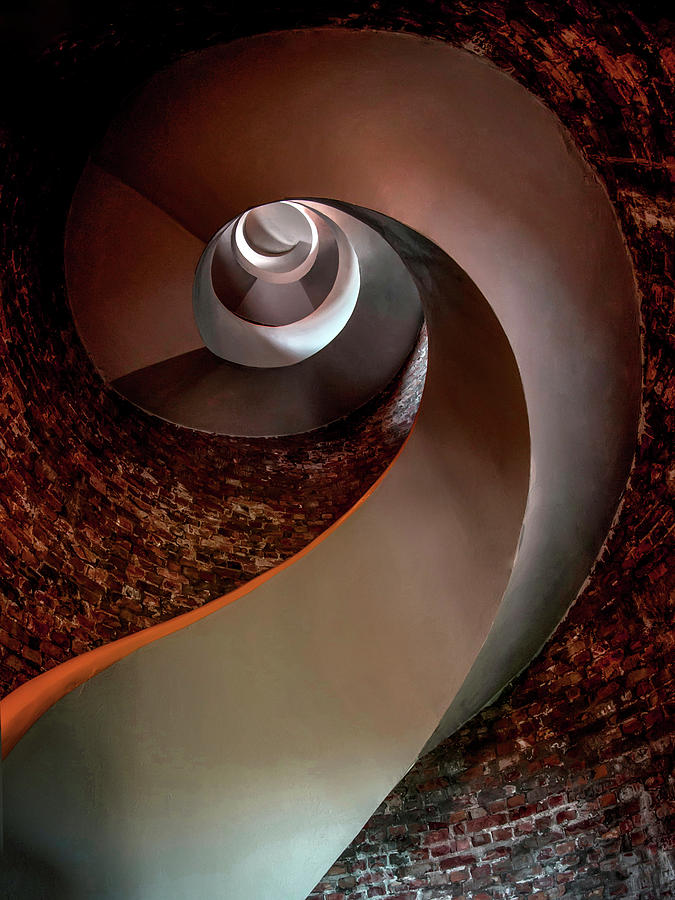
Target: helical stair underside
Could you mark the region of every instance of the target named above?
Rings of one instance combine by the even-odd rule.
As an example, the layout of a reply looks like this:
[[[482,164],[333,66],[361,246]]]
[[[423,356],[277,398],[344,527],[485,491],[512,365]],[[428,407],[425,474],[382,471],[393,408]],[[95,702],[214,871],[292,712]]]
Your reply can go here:
[[[355,508],[301,555],[210,605],[67,662],[21,687],[2,702],[5,831],[12,843],[59,874],[49,896],[141,899],[223,897],[251,900],[302,900],[418,756],[479,710],[533,658],[572,602],[602,545],[626,479],[637,421],[639,386],[637,307],[631,268],[609,200],[552,115],[520,86],[482,60],[442,44],[394,34],[320,29],[252,37],[192,55],[151,79],[114,123],[84,173],[71,210],[66,256],[71,306],[83,340],[104,378],[141,406],[183,426],[254,435],[289,433],[329,422],[370,397],[394,375],[420,330],[420,301],[429,332],[429,365],[416,426],[392,466]]]
[[[318,203],[279,201],[248,210],[218,230],[203,250],[194,276],[192,309],[186,302],[189,287],[185,284],[167,316],[165,291],[158,284],[140,289],[144,302],[121,302],[114,258],[101,254],[103,265],[91,270],[89,234],[102,232],[97,202],[119,196],[103,172],[92,168],[84,177],[74,203],[71,221],[73,240],[70,267],[74,315],[93,358],[118,391],[143,408],[179,424],[213,432],[253,436],[299,433],[322,426],[361,406],[389,384],[416,341],[422,319],[420,299],[409,271],[382,236],[353,217],[339,215]],[[128,229],[127,208],[119,208],[109,220],[120,233]]]

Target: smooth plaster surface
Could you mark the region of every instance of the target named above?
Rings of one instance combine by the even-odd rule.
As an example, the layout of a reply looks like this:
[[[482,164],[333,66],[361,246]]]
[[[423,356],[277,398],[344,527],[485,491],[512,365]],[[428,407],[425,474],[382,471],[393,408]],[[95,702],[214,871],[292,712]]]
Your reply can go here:
[[[250,900],[302,900],[388,791],[409,768],[465,676],[489,629],[511,570],[527,493],[530,460],[527,417],[515,361],[499,324],[477,289],[450,259],[419,236],[405,235],[422,297],[430,335],[430,362],[418,421],[401,454],[371,496],[308,553],[233,604],[176,633],[136,651],[62,698],[38,720],[5,761],[5,820],[10,846],[65,882],[68,900],[91,897],[159,900],[223,895]]]
[[[192,313],[192,288],[194,272],[205,245],[149,200],[93,163],[87,163],[73,199],[67,227],[65,259],[69,301],[79,333],[93,361],[106,380],[113,380],[138,369],[204,346]]]
[[[294,365],[270,369],[241,367],[220,359],[204,348],[174,357],[116,380],[113,387],[139,406],[170,421],[193,428],[220,433],[255,436],[289,434],[312,430],[346,415],[367,402],[390,383],[413,348],[422,323],[422,311],[418,291],[408,271],[396,253],[377,232],[350,215],[334,210],[334,218],[356,252],[360,269],[360,290],[355,308],[342,332],[318,353]],[[309,204],[321,210],[322,204]]]
[[[298,203],[296,209],[303,210],[313,230],[313,243],[299,243],[288,255],[294,257],[291,261],[285,255],[267,256],[260,254],[247,244],[244,235],[247,212],[218,232],[208,244],[196,270],[193,295],[193,305],[196,321],[207,346],[219,356],[242,365],[270,368],[286,366],[301,362],[320,351],[340,333],[351,317],[359,297],[360,279],[360,266],[355,249],[343,230],[320,212]],[[235,259],[242,268],[267,283],[269,288],[286,286],[314,273],[321,274],[322,264],[318,256],[325,241],[318,238],[325,227],[329,230],[338,250],[337,274],[329,282],[323,301],[308,315],[287,323],[274,326],[260,325],[236,314],[215,294],[212,273],[218,250],[223,243],[233,249]]]
[[[408,271],[388,244],[374,231],[349,215],[340,215],[341,226],[358,260],[361,281],[355,308],[343,330],[322,350],[297,364],[274,369],[252,368],[221,360],[205,348],[193,314],[193,281],[205,245],[137,192],[94,164],[89,163],[77,188],[69,216],[65,252],[69,302],[81,338],[98,370],[119,392],[145,410],[174,423],[205,431],[230,435],[263,436],[301,433],[327,424],[359,408],[389,384],[414,346],[423,319],[418,294]]]

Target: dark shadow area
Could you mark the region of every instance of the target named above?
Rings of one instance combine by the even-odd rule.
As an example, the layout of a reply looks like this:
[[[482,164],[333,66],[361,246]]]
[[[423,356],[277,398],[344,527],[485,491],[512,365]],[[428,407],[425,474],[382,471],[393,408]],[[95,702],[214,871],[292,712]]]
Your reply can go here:
[[[84,900],[85,895],[78,891],[65,873],[50,862],[35,855],[35,853],[10,839],[6,839],[3,853],[0,857],[0,896],[6,900],[79,900]]]

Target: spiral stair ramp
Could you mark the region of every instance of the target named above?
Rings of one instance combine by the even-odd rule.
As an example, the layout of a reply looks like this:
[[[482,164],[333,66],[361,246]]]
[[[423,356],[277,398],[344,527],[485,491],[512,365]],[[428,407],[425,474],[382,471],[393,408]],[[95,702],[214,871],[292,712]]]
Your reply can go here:
[[[356,507],[299,555],[233,593],[176,619],[69,661],[19,688],[2,702],[5,835],[58,874],[68,898],[227,898],[302,900],[418,756],[466,721],[526,665],[560,621],[584,581],[607,532],[627,475],[637,421],[639,378],[637,307],[631,266],[608,198],[553,116],[522,88],[484,61],[440,43],[392,34],[321,29],[261,35],[193,54],[150,80],[113,124],[84,176],[104,196],[126,204],[137,240],[108,242],[106,251],[128,286],[166,301],[186,323],[173,355],[199,350],[204,336],[189,304],[199,260],[227,224],[271,203],[293,203],[337,235],[367,229],[397,256],[422,304],[429,334],[429,366],[416,426],[393,464]],[[111,204],[97,203],[99,222],[91,221],[91,272],[102,267],[97,235],[104,231]],[[283,256],[296,244],[282,243],[259,248]],[[67,253],[87,245],[71,229]]]

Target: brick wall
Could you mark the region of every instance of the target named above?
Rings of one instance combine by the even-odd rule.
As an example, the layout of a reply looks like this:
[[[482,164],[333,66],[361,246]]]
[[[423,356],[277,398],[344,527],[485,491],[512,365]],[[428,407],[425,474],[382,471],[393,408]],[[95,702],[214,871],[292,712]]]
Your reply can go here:
[[[672,326],[673,282],[672,144],[667,134],[673,111],[672,25],[653,3],[498,1],[479,2],[345,2],[329,6],[301,2],[237,9],[205,0],[184,5],[158,1],[151,16],[139,21],[133,7],[60,42],[33,77],[46,104],[41,118],[22,103],[7,167],[20,181],[3,194],[4,218],[11,214],[15,252],[3,292],[15,311],[3,325],[8,342],[32,347],[34,357],[13,369],[3,400],[10,412],[2,434],[22,464],[0,470],[24,537],[10,545],[2,576],[9,588],[6,601],[22,628],[14,653],[38,640],[37,608],[47,614],[44,640],[71,653],[83,648],[79,617],[112,612],[111,631],[98,633],[93,641],[118,635],[141,615],[154,622],[176,582],[157,574],[163,559],[195,549],[184,575],[193,586],[221,558],[220,579],[248,576],[247,532],[252,522],[280,520],[276,535],[254,544],[275,561],[287,537],[310,526],[270,498],[259,474],[279,459],[222,441],[198,446],[207,459],[201,476],[193,472],[194,456],[182,455],[170,427],[148,422],[101,390],[72,334],[62,295],[59,230],[86,143],[93,139],[126,89],[184,51],[258,30],[331,22],[356,27],[392,28],[442,38],[488,57],[540,97],[559,116],[606,185],[617,210],[635,266],[641,295],[644,360],[643,416],[634,469],[612,534],[582,595],[543,652],[502,699],[415,766],[313,893],[315,900],[471,898],[663,898],[675,895],[673,817],[672,634],[673,508],[672,430],[673,418]],[[127,552],[141,597],[106,580],[105,568],[78,557],[75,546],[114,561]],[[209,506],[205,471],[222,470],[223,491],[233,489],[226,533],[237,537],[218,546],[223,506]],[[48,132],[55,115],[70,138],[63,147],[45,148],[39,132]],[[176,589],[176,611],[205,597]],[[157,517],[136,555],[131,552],[148,516]],[[289,465],[310,451],[306,446],[279,451]],[[206,520],[217,549],[193,538]],[[60,475],[68,461],[80,481]],[[361,435],[354,431],[352,449],[359,456]],[[246,500],[228,477],[247,485]],[[243,570],[227,571],[226,560],[238,561]],[[91,601],[80,598],[81,586],[94,592]],[[23,473],[33,488],[22,493]]]

